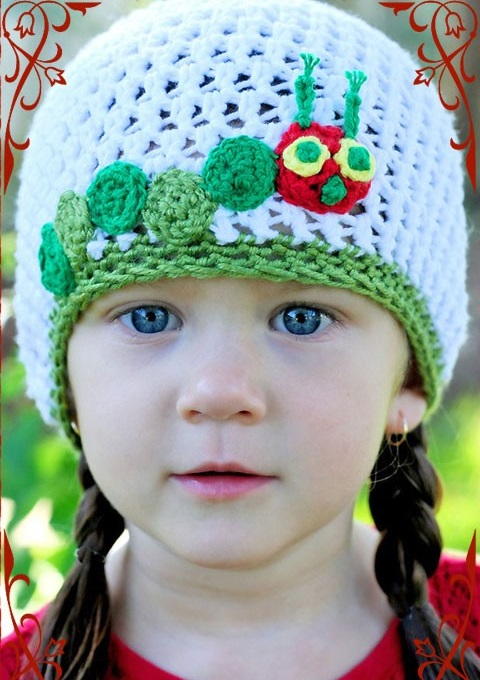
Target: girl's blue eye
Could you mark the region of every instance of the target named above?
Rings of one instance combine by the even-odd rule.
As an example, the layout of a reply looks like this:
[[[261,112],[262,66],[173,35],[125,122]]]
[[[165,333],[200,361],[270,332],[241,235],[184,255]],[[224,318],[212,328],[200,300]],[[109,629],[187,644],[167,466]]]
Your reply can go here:
[[[159,306],[152,305],[137,307],[119,316],[119,318],[127,327],[140,333],[148,334],[159,333],[165,330],[168,324],[170,313],[165,307]],[[174,330],[171,327],[166,330]]]
[[[316,307],[308,306],[304,303],[294,303],[283,309],[277,317],[281,315],[283,324],[289,331],[295,335],[310,335],[316,332],[318,328],[322,325],[322,319],[328,319],[328,324],[323,326],[322,330],[336,321],[336,318],[330,313]]]

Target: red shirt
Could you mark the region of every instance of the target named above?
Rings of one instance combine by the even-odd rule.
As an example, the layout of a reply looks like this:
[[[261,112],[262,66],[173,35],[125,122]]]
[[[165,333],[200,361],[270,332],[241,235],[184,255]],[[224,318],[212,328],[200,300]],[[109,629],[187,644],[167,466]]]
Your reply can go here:
[[[458,574],[467,575],[465,558],[443,554],[438,569],[428,583],[430,601],[437,611],[441,619],[448,614],[457,614],[460,627],[465,620],[472,594],[466,581],[452,585],[450,578]],[[363,660],[338,680],[405,680],[399,631],[400,620],[394,617],[382,638]],[[112,633],[111,642],[112,659],[116,669],[114,674],[109,673],[105,680],[172,680],[186,680],[152,664],[124,644],[116,635]],[[476,568],[476,585],[472,607],[464,638],[475,643],[475,652],[480,655],[480,564]],[[2,642],[0,649],[0,680],[9,680],[14,677],[17,667],[17,657],[14,647],[19,645],[14,632]],[[35,628],[31,621],[24,626],[23,636],[27,640]],[[37,615],[45,612],[46,606]]]

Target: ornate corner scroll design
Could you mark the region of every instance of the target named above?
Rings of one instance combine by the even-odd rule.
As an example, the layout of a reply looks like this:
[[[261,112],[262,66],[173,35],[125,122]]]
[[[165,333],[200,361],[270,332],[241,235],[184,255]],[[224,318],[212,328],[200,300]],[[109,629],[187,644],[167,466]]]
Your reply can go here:
[[[66,643],[65,639],[56,640],[51,638],[47,646],[42,649],[42,632],[40,624],[36,616],[28,613],[23,615],[18,624],[12,609],[11,598],[11,590],[16,582],[22,581],[30,586],[30,580],[26,574],[20,574],[12,575],[14,567],[14,556],[6,532],[3,530],[3,564],[4,584],[8,609],[16,638],[4,644],[4,648],[12,651],[15,658],[15,672],[10,676],[11,680],[20,680],[28,672],[30,677],[42,680],[43,676],[40,670],[40,664],[45,663],[55,668],[55,680],[60,680],[63,672],[60,666],[54,659],[62,655]],[[33,621],[36,640],[34,649],[29,648],[20,629],[28,621]]]
[[[466,585],[468,596],[468,604],[464,619],[460,624],[458,614],[446,614],[441,619],[437,635],[440,651],[437,652],[429,637],[422,640],[414,639],[416,655],[427,659],[418,669],[418,677],[423,679],[425,670],[433,664],[439,665],[436,678],[443,678],[446,672],[449,671],[460,680],[471,680],[464,666],[467,649],[475,650],[475,643],[464,638],[471,613],[476,589],[475,563],[476,547],[476,531],[474,531],[466,559],[466,565],[467,577],[463,574],[452,574],[449,579],[449,584],[451,588],[460,583]],[[445,625],[451,625],[458,633],[450,650],[446,651],[442,643],[441,633]],[[459,660],[460,668],[452,663],[458,651],[460,655]]]
[[[416,70],[417,75],[412,84],[429,86],[434,76],[438,75],[438,93],[443,107],[450,111],[457,110],[462,104],[466,112],[468,127],[464,141],[460,142],[450,139],[450,146],[457,151],[467,149],[465,160],[467,172],[474,191],[477,187],[477,169],[475,127],[471,107],[464,85],[475,81],[477,76],[467,74],[465,67],[465,55],[477,37],[479,22],[478,14],[471,4],[462,0],[450,0],[444,3],[437,0],[425,0],[421,2],[380,2],[379,4],[393,11],[396,17],[402,11],[410,11],[409,22],[411,27],[417,34],[429,29],[439,58],[430,58],[425,53],[425,42],[417,48],[418,58],[427,65]],[[443,91],[445,73],[448,73],[456,88],[457,93],[453,102],[447,101]],[[427,6],[433,10],[429,23],[417,22],[418,10]],[[452,39],[459,42],[452,47]],[[444,45],[447,36],[449,45]]]
[[[71,23],[71,11],[78,11],[85,15],[88,9],[100,5],[102,1],[96,2],[61,2],[57,0],[42,0],[38,2],[19,0],[7,8],[2,17],[2,30],[5,41],[5,45],[9,45],[15,58],[14,62],[13,73],[4,76],[5,82],[16,84],[6,117],[5,133],[3,141],[2,164],[2,192],[6,192],[14,169],[15,159],[12,149],[25,150],[30,144],[29,138],[22,142],[13,139],[12,122],[17,106],[26,111],[34,111],[42,97],[42,87],[46,80],[50,86],[57,84],[65,85],[64,70],[53,65],[62,57],[62,47],[55,42],[55,55],[47,56],[43,53],[51,29],[59,33],[66,32]],[[33,101],[28,102],[22,93],[29,79],[35,76],[37,83]],[[49,13],[55,6],[63,11],[64,20],[54,24],[50,19]],[[39,39],[36,45],[29,45],[30,51],[22,44],[26,36],[35,36]],[[26,6],[15,23],[16,9],[20,6]]]

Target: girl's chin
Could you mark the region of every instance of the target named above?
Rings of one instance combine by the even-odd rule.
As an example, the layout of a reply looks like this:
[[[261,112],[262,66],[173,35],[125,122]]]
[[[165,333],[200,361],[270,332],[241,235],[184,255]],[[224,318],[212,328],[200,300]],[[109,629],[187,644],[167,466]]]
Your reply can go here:
[[[268,542],[268,537],[258,537],[255,541],[254,537],[246,537],[242,533],[236,537],[231,533],[222,540],[218,535],[213,538],[206,533],[204,537],[185,535],[181,541],[178,536],[174,539],[161,541],[165,548],[181,560],[200,567],[219,570],[250,569],[265,566],[277,558],[286,546]]]

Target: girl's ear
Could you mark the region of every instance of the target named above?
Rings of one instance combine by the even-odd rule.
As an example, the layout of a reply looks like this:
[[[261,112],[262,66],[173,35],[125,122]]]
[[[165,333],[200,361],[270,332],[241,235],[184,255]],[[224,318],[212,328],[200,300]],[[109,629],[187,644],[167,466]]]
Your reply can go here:
[[[393,434],[403,434],[404,428],[404,419],[408,426],[408,432],[414,429],[421,423],[427,408],[427,402],[423,393],[417,388],[402,388],[392,402],[389,410],[385,432],[386,437]]]
[[[415,361],[412,361],[411,354],[408,364],[407,374],[402,386],[398,391],[392,401],[388,414],[385,433],[386,436],[393,434],[403,434],[404,428],[404,420],[406,421],[409,431],[413,430],[421,423],[427,408],[427,401],[422,386],[422,381]]]

